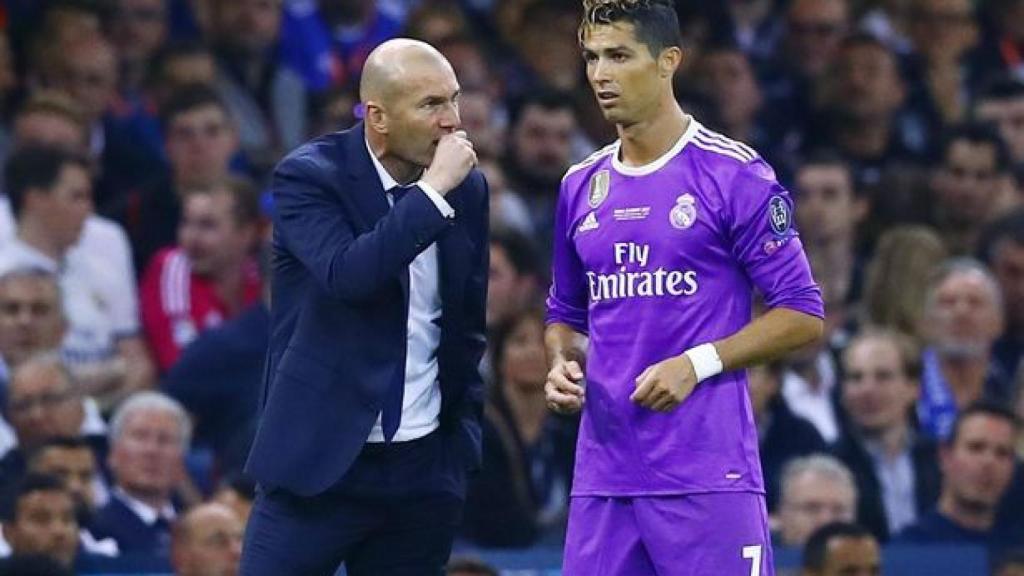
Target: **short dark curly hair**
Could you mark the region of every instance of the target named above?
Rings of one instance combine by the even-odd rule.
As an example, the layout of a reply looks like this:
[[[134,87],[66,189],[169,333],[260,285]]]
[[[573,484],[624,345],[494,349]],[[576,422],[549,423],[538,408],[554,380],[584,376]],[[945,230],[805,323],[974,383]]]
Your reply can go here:
[[[670,47],[682,47],[682,38],[677,14],[672,0],[583,0],[583,18],[579,28],[579,39],[581,46],[589,28],[598,25],[607,25],[615,23],[628,23],[633,25],[636,38],[647,47],[652,56],[656,57],[663,50]]]

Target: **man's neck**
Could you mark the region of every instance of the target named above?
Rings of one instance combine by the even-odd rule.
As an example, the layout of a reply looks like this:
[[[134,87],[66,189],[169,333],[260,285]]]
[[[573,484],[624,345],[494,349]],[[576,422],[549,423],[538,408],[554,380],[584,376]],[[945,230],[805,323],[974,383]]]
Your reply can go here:
[[[183,200],[185,195],[191,190],[200,189],[206,189],[216,185],[229,179],[230,175],[229,171],[225,171],[211,177],[207,177],[193,173],[188,172],[185,168],[184,170],[176,171],[173,176],[173,187],[175,195],[179,201]]]
[[[953,358],[940,356],[939,361],[942,374],[948,383],[953,394],[957,405],[962,408],[981,398],[984,392],[985,381],[988,373],[988,355],[978,357]]]
[[[44,231],[42,227],[31,221],[22,221],[18,226],[18,237],[22,242],[43,254],[59,262],[63,257],[69,247],[61,244],[55,241]]]
[[[227,308],[228,315],[232,315],[244,305],[244,285],[243,261],[225,266],[208,277],[213,283],[218,296]]]
[[[892,460],[899,456],[910,448],[910,439],[909,428],[903,420],[900,423],[878,431],[870,431],[862,430],[861,433],[866,442],[873,443],[881,448],[883,454],[887,460]]]
[[[618,130],[621,142],[622,162],[629,166],[642,166],[658,159],[674,146],[689,127],[692,119],[683,113],[673,100],[670,105],[663,104],[659,113],[645,120],[627,126],[619,125]]]
[[[837,128],[837,139],[842,149],[850,153],[857,158],[871,159],[883,156],[888,148],[891,135],[891,127],[889,119],[885,117],[874,119],[846,119],[840,122]]]
[[[954,523],[963,528],[975,531],[986,532],[992,529],[995,521],[995,508],[991,507],[969,504],[944,491],[939,502],[938,509],[941,514]]]
[[[129,490],[122,487],[124,494],[148,506],[157,512],[158,516],[161,513],[163,508],[171,503],[169,495],[161,491],[139,490]]]
[[[371,152],[384,168],[391,177],[400,185],[406,185],[416,180],[423,171],[423,167],[417,165],[397,157],[387,152],[386,143],[375,133],[367,129],[366,134],[366,140],[369,146]]]

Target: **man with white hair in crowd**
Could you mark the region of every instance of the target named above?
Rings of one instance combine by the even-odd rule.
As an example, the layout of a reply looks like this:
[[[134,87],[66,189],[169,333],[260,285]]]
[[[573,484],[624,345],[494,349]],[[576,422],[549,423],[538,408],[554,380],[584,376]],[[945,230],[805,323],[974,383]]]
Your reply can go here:
[[[998,282],[985,265],[971,258],[954,258],[942,265],[929,284],[925,300],[924,328],[928,345],[922,357],[921,396],[918,405],[918,417],[923,435],[941,440],[949,436],[958,413],[965,407],[983,399],[1000,403],[1008,403],[1012,395],[1011,375],[993,356],[993,345],[1004,330],[1003,297]]]
[[[773,541],[784,547],[802,547],[813,532],[824,525],[838,521],[851,522],[855,519],[858,495],[853,475],[846,466],[834,457],[823,454],[814,454],[809,456],[794,459],[784,469],[781,485],[781,496],[778,518],[778,533],[773,535]]]
[[[113,477],[113,487],[109,503],[97,512],[93,525],[93,532],[97,538],[110,537],[117,541],[122,557],[130,557],[135,565],[145,566],[152,571],[170,571],[170,528],[178,513],[172,499],[175,489],[185,477],[184,457],[191,440],[191,424],[186,412],[178,402],[160,392],[138,392],[127,399],[116,411],[110,423],[108,464]]]

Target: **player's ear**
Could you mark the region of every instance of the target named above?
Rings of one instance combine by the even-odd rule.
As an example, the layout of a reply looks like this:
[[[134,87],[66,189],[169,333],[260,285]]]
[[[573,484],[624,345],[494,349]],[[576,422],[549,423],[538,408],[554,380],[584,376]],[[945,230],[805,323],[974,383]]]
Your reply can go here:
[[[675,73],[682,62],[683,54],[681,47],[671,46],[662,50],[658,58],[659,74],[662,78],[671,78]]]

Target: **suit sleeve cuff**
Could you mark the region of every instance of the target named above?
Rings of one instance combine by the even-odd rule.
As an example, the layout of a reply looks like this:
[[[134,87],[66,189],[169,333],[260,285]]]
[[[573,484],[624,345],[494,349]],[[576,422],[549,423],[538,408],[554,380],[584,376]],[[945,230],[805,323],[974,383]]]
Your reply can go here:
[[[419,180],[416,184],[428,197],[434,204],[445,218],[453,218],[455,214],[454,210],[447,202],[444,197],[423,180]]]

